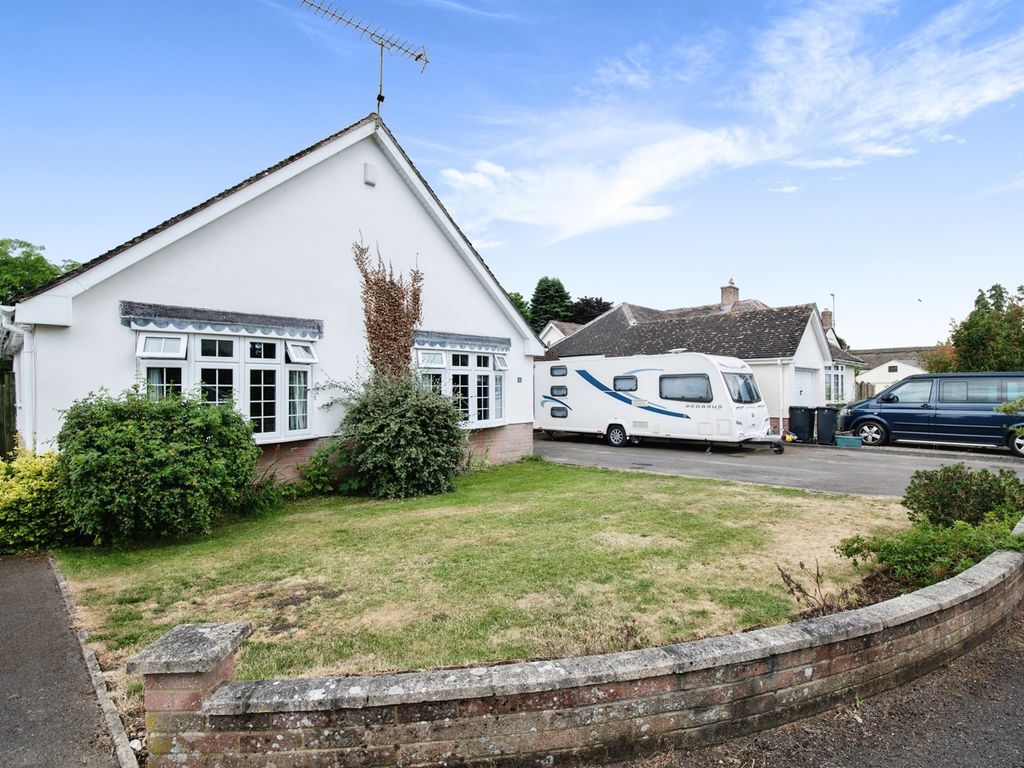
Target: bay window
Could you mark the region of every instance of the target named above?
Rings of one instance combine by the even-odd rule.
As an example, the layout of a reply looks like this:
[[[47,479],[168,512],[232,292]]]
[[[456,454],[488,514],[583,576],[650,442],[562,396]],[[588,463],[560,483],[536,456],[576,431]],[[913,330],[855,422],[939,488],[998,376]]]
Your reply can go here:
[[[419,378],[424,386],[451,398],[469,427],[496,426],[504,420],[505,377],[508,366],[506,355],[478,351],[418,349],[414,353],[414,362],[418,369]]]

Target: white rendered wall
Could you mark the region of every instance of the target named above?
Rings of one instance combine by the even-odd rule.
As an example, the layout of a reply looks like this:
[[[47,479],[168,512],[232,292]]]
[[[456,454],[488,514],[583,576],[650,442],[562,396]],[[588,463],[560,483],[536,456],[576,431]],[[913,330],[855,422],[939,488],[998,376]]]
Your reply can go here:
[[[874,385],[876,393],[892,384],[912,375],[926,372],[921,368],[900,360],[890,360],[883,364],[862,372],[856,377],[857,381]],[[897,366],[897,372],[888,371],[888,366]]]
[[[42,443],[54,437],[60,426],[59,411],[87,393],[103,387],[116,394],[136,381],[135,333],[120,324],[119,302],[124,300],[324,320],[324,338],[315,344],[321,363],[313,367],[313,383],[329,378],[346,381],[367,371],[358,271],[353,262],[351,244],[360,238],[404,275],[418,265],[424,275],[422,330],[512,338],[506,377],[506,424],[532,422],[532,358],[525,355],[527,343],[371,138],[364,139],[80,294],[73,301],[73,324],[68,328],[36,326],[37,438]],[[311,405],[312,436],[328,435],[334,431],[340,414],[328,414]],[[377,185],[364,185],[364,162],[376,165]]]

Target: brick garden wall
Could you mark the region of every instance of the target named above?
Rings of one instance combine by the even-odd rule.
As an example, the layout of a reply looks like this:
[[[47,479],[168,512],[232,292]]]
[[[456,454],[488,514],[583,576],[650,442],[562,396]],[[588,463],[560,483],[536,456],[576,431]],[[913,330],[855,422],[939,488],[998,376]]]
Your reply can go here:
[[[507,463],[533,454],[533,423],[527,423],[470,431],[468,441],[474,460],[495,464]],[[261,446],[262,452],[257,464],[257,474],[262,475],[265,471],[273,472],[280,482],[294,482],[300,478],[298,467],[308,462],[321,442],[327,441],[331,438],[315,438],[307,440],[273,444]]]
[[[231,663],[236,648],[249,631],[248,625],[183,625],[131,661],[128,670],[144,675],[151,766],[311,768],[315,766],[534,766],[614,760],[665,750],[692,748],[792,721],[905,682],[955,657],[982,641],[1016,609],[1024,592],[1024,553],[997,552],[975,567],[946,582],[874,606],[782,626],[639,651],[548,661],[390,675],[262,681],[233,681]],[[200,637],[183,652],[181,639]]]
[[[488,429],[472,430],[469,435],[469,447],[474,459],[491,464],[501,464],[517,460],[524,457],[533,455],[533,423],[514,424]]]

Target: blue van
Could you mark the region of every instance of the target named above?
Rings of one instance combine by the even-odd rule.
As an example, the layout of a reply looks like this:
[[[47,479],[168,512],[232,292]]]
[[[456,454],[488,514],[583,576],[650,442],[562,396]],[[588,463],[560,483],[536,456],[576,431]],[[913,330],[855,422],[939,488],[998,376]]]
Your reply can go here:
[[[1004,373],[974,373],[918,374],[898,382],[872,398],[855,403],[841,410],[839,416],[839,428],[860,436],[864,444],[870,446],[895,441],[970,446],[1007,446],[1017,457],[1024,457],[1024,438],[1016,433],[1013,428],[1024,426],[1024,414],[1010,415],[996,412],[994,408],[1002,403],[1024,397],[1024,372]]]

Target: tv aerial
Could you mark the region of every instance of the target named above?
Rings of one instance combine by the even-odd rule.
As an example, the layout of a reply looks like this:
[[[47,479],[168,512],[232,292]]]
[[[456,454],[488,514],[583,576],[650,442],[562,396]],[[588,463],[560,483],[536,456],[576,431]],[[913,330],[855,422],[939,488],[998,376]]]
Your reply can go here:
[[[365,38],[379,47],[380,57],[379,82],[376,111],[379,116],[384,99],[383,88],[384,50],[397,55],[401,58],[421,63],[421,73],[429,63],[427,51],[424,46],[414,46],[397,35],[389,33],[345,10],[339,10],[333,3],[322,0],[300,0],[301,4],[317,15],[358,32],[361,38]]]

